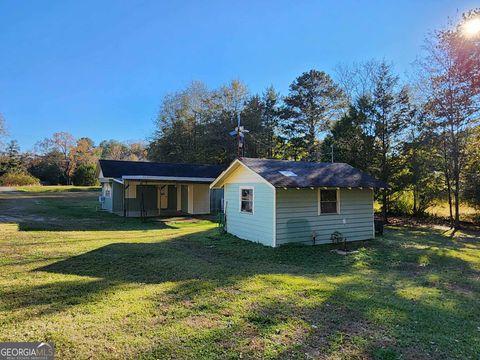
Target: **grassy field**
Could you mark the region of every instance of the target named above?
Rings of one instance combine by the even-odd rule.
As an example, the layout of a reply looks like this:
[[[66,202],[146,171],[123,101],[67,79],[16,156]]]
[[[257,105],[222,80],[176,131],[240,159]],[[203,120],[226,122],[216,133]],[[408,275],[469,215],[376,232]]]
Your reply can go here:
[[[460,204],[460,212],[461,216],[460,217],[461,221],[467,221],[471,222],[480,223],[480,214],[478,210],[472,207],[467,204]],[[448,219],[449,217],[449,209],[448,202],[442,201],[432,206],[427,209],[427,213],[433,216]]]
[[[436,218],[447,220],[449,219],[449,209],[448,202],[444,200],[438,200],[435,204],[431,206],[426,209],[426,215]],[[460,221],[468,222],[476,224],[480,224],[480,211],[469,205],[463,202],[460,206]],[[381,203],[375,200],[374,207],[376,213],[381,213]],[[408,205],[408,211],[411,212],[412,206]]]
[[[93,191],[99,191],[102,189],[98,186],[82,186],[54,185],[52,186],[25,186],[15,187],[16,191],[25,192],[72,192]]]
[[[294,246],[271,249],[223,235],[209,221],[187,222],[171,222],[128,220],[95,210],[97,193],[66,193],[0,193],[0,221],[0,240],[0,341],[54,341],[59,359],[115,358],[172,359],[429,359],[477,359],[480,352],[480,243],[478,238],[460,233],[453,234],[426,228],[388,228],[383,238],[357,244],[358,254],[345,257],[331,253],[328,246]]]

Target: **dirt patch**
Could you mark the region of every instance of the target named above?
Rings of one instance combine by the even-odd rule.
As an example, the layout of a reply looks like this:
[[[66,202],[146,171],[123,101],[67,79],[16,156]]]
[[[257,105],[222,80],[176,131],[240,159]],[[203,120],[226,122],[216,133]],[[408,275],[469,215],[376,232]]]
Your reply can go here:
[[[11,192],[16,190],[15,187],[1,186],[0,187],[0,193],[3,192]]]
[[[186,318],[182,321],[183,324],[190,328],[197,329],[209,329],[214,328],[219,326],[220,322],[220,321],[213,319],[210,318],[206,316],[198,315],[200,316],[190,316]]]
[[[453,283],[449,284],[445,284],[445,288],[458,294],[465,296],[471,297],[475,296],[475,292],[473,288],[470,286],[463,284],[456,283]]]
[[[313,358],[320,359],[331,359],[338,348],[342,348],[342,355],[347,355],[351,358],[362,359],[369,359],[370,357],[366,348],[356,343],[356,338],[370,339],[377,343],[382,342],[382,345],[393,345],[393,340],[388,338],[378,339],[378,335],[382,333],[381,329],[367,319],[363,318],[357,313],[344,306],[337,304],[333,304],[326,309],[322,307],[313,311],[310,316],[312,323],[313,330],[305,349],[305,353]],[[341,316],[335,316],[335,314],[341,314]]]
[[[14,216],[8,216],[0,215],[0,223],[9,223],[30,222],[46,222],[47,218],[39,216],[30,215]],[[55,218],[49,218],[48,217],[48,221],[56,221],[59,219]]]
[[[63,199],[67,202],[72,199],[80,199],[94,196],[94,192],[70,193],[27,193],[15,191],[0,193],[0,223],[27,223],[34,222],[49,223],[62,221],[58,217],[49,215],[48,208],[44,208],[43,206],[48,199]]]

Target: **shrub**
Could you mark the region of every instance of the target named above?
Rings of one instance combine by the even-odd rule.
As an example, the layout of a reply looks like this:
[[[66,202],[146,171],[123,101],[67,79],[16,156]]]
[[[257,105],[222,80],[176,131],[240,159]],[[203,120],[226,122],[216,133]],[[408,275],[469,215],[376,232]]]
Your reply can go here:
[[[94,165],[80,165],[75,171],[72,178],[73,184],[76,186],[92,186],[97,185],[98,181],[96,177],[96,169]]]
[[[20,171],[21,172],[16,171],[12,171],[4,174],[0,177],[0,186],[22,186],[35,185],[39,185],[39,179],[26,172]]]
[[[413,193],[410,191],[400,191],[391,196],[389,204],[389,213],[393,215],[413,215]]]
[[[338,231],[334,231],[331,235],[330,240],[335,244],[342,243],[344,241],[344,237],[342,233]]]
[[[341,232],[337,231],[334,231],[331,235],[330,240],[331,240],[333,244],[342,244],[342,247],[344,251],[347,251],[346,240],[346,239]]]

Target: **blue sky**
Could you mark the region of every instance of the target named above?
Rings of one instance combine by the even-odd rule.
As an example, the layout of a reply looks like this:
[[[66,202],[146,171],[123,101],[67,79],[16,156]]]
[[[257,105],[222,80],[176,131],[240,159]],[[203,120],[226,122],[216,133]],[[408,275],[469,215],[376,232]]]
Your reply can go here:
[[[185,86],[192,80],[200,80],[212,88],[236,78],[244,81],[252,92],[260,92],[270,84],[285,94],[290,82],[304,71],[312,68],[332,72],[336,64],[379,58],[394,62],[398,73],[405,73],[419,52],[425,35],[465,10],[478,6],[476,1],[427,0],[383,1],[352,0],[334,1],[123,1],[100,1],[80,0],[74,1],[0,0],[0,111],[6,119],[10,137],[18,140],[23,150],[31,149],[35,142],[57,131],[69,131],[76,137],[89,136],[97,142],[103,139],[134,140],[147,138],[155,128],[153,124],[162,96]]]

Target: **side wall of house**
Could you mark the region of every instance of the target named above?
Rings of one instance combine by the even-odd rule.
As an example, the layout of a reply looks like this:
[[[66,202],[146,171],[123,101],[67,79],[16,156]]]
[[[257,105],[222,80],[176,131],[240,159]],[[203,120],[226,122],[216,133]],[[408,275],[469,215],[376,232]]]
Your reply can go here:
[[[112,181],[108,181],[110,182],[103,182],[102,185],[102,195],[104,198],[104,200],[101,206],[103,210],[112,211],[112,200],[113,194]],[[107,197],[108,193],[108,187],[110,190],[110,195],[108,196]]]
[[[114,181],[112,184],[112,211],[116,213],[121,213],[119,214],[123,215],[123,195],[124,197],[123,190],[123,185]]]
[[[225,180],[224,187],[224,205],[226,216],[226,230],[230,233],[239,237],[239,238],[256,242],[269,246],[273,246],[274,242],[274,197],[275,193],[274,189],[259,176],[242,166],[241,166]],[[253,213],[245,213],[240,211],[240,187],[249,187],[253,188]]]
[[[373,189],[340,189],[339,199],[340,203],[340,214],[318,214],[318,202],[317,189],[276,189],[276,239],[277,245],[294,242],[298,243],[313,244],[313,233],[315,233],[316,239],[315,243],[329,243],[331,234],[335,231],[340,231],[349,241],[364,240],[374,238],[373,198]]]
[[[208,184],[195,184],[192,186],[193,192],[193,205],[192,203],[193,210],[192,214],[210,214],[210,190]]]

